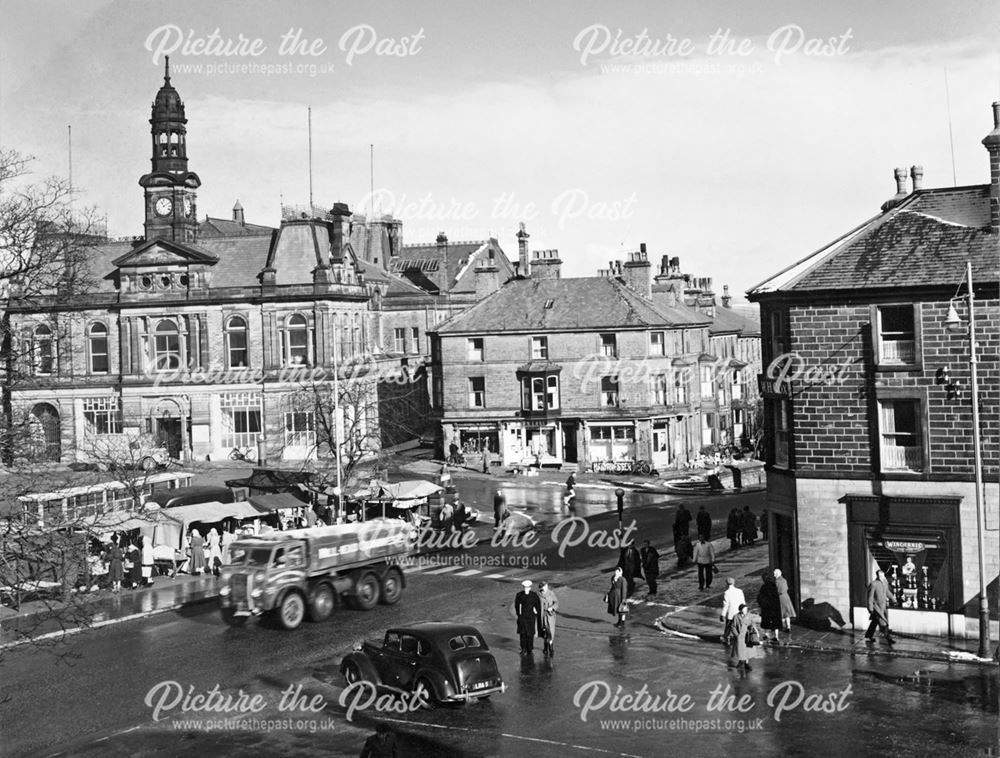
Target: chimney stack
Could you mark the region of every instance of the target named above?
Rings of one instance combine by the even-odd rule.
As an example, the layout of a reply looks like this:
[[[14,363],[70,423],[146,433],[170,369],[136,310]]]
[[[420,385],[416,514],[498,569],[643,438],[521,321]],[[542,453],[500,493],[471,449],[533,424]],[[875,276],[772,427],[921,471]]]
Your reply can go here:
[[[528,244],[528,240],[530,236],[526,231],[524,222],[520,222],[519,226],[519,230],[517,234],[519,258],[518,272],[521,277],[526,278],[530,278],[530,260]]]
[[[638,252],[631,252],[622,267],[620,273],[626,285],[646,299],[652,299],[652,268],[647,256],[646,245],[642,243]]]
[[[923,189],[923,175],[924,171],[923,166],[915,165],[910,168],[910,174],[912,181],[912,189],[914,192]]]
[[[439,248],[447,246],[448,242],[448,239],[445,232],[441,231],[437,236],[436,243]]]
[[[245,225],[244,209],[239,200],[237,198],[232,210],[232,220],[241,225]]]
[[[722,303],[723,307],[727,308],[731,308],[731,302],[732,298],[729,293],[729,289],[728,285],[724,285],[723,290],[723,294],[721,298]]]
[[[897,205],[903,199],[909,194],[907,190],[907,175],[908,173],[906,168],[901,167],[894,170],[894,175],[896,183],[896,194],[881,205],[881,211],[886,212]]]
[[[993,130],[981,141],[990,154],[990,179],[989,194],[990,216],[990,232],[995,235],[1000,235],[1000,101],[992,103],[994,126]]]
[[[348,227],[351,214],[347,204],[339,202],[334,204],[330,212],[332,219],[330,226],[331,263],[342,263],[345,255],[346,242],[349,238],[349,232]]]

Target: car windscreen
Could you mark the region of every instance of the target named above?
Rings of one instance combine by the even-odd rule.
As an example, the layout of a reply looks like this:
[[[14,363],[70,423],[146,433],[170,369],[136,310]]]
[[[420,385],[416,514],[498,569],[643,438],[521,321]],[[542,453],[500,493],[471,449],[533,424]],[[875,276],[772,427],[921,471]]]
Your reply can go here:
[[[486,648],[485,642],[475,635],[459,635],[449,639],[449,646],[451,650],[456,651],[471,649]]]
[[[271,555],[271,548],[248,548],[233,546],[231,549],[230,563],[236,565],[243,565],[261,567],[266,567],[269,563]]]

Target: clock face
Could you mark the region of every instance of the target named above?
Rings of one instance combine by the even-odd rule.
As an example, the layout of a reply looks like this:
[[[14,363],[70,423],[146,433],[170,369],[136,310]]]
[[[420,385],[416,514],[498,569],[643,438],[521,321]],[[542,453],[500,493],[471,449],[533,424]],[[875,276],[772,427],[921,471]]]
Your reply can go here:
[[[173,206],[172,199],[164,197],[157,200],[154,207],[157,215],[162,216],[166,216],[171,213]]]
[[[189,197],[185,197],[183,201],[184,215],[188,217],[193,216],[194,205],[192,199]]]

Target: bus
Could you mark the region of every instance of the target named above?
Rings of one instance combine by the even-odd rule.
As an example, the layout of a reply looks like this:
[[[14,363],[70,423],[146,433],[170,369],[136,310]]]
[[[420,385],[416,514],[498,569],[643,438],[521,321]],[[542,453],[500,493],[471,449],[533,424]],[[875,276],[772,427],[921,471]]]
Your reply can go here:
[[[191,485],[194,473],[181,471],[148,473],[133,487],[119,481],[109,481],[88,485],[74,486],[48,492],[23,495],[18,497],[23,518],[27,522],[36,519],[38,526],[56,526],[76,522],[81,519],[115,511],[134,511],[155,494]],[[131,492],[135,489],[141,490],[141,500],[137,504]]]

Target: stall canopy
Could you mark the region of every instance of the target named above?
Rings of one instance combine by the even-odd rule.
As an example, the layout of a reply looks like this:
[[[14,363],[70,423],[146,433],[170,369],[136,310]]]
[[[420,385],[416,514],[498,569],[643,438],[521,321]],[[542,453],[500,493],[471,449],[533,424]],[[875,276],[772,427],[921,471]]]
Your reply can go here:
[[[241,501],[229,503],[212,502],[173,507],[169,509],[169,515],[176,520],[188,523],[196,522],[209,523],[214,523],[227,518],[243,519],[250,518],[259,518],[267,512],[249,502]]]
[[[409,480],[392,483],[380,480],[372,480],[368,486],[354,493],[352,497],[359,500],[391,502],[398,503],[398,507],[405,507],[405,501],[416,501],[444,491],[442,487],[432,482],[424,480]]]
[[[313,472],[297,470],[255,468],[249,477],[242,479],[232,479],[225,482],[226,486],[232,488],[242,487],[247,489],[252,496],[286,492],[296,489],[298,485],[309,485],[314,475]]]
[[[89,519],[84,519],[82,524],[98,532],[130,531],[136,529],[151,530],[159,525],[171,523],[180,525],[181,521],[164,511],[157,509],[151,509],[139,514],[134,511],[119,510],[103,513]]]
[[[291,492],[283,492],[274,494],[251,496],[249,502],[260,511],[267,512],[279,510],[298,508],[309,507],[310,503],[304,501]]]

